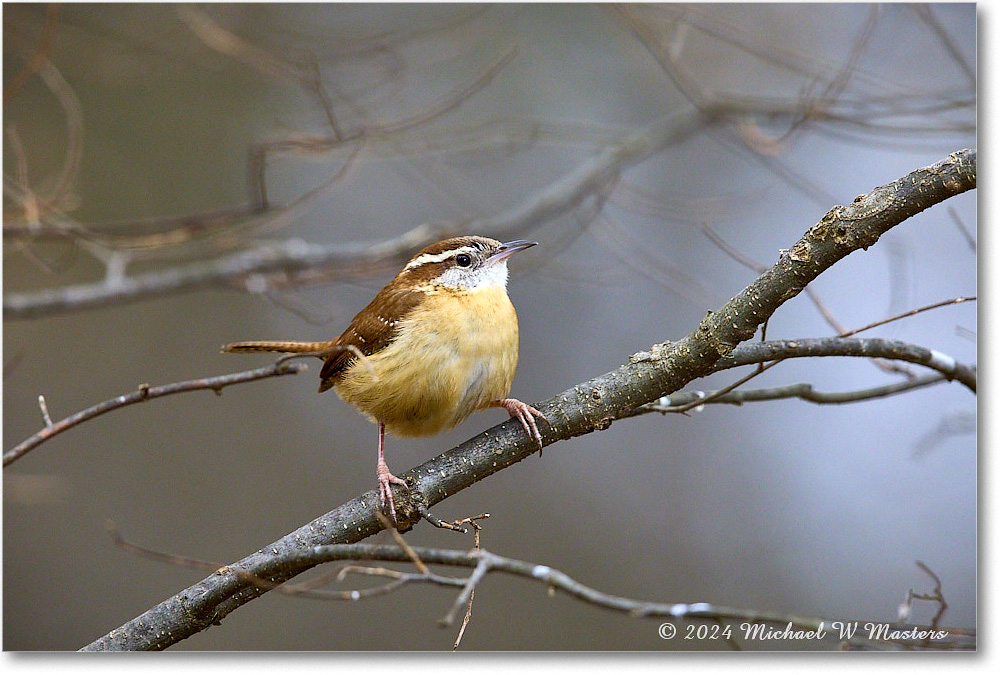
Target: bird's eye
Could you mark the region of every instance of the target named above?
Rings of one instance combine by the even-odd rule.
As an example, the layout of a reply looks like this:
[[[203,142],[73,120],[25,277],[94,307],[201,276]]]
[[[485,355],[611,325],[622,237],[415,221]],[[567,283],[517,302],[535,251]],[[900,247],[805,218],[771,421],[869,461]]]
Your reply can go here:
[[[455,257],[456,263],[459,267],[469,267],[472,263],[472,258],[469,254],[465,253],[460,253]]]

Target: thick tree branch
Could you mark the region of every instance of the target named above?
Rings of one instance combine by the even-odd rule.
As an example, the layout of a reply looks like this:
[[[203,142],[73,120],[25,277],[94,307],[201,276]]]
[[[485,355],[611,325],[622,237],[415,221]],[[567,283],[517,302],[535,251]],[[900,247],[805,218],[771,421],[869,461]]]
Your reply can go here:
[[[545,444],[606,428],[616,419],[711,372],[721,358],[730,356],[738,344],[751,338],[762,323],[824,271],[854,251],[870,247],[889,229],[931,206],[976,186],[976,150],[961,150],[936,164],[916,171],[858,198],[851,205],[834,207],[772,266],[719,310],[708,314],[694,331],[682,339],[632,356],[627,363],[615,370],[575,386],[537,406],[551,423],[541,431]],[[382,528],[377,517],[378,495],[371,491],[347,503],[170,598],[84,648],[89,650],[165,648],[221,620],[235,609],[266,591],[248,582],[245,575],[273,563],[274,559],[317,545],[357,543]],[[396,501],[400,530],[408,529],[420,518],[420,512],[482,479],[532,455],[538,449],[516,421],[510,421],[485,432],[404,474],[410,486],[409,496],[401,489]],[[315,565],[309,560],[263,577],[272,582],[284,581]]]

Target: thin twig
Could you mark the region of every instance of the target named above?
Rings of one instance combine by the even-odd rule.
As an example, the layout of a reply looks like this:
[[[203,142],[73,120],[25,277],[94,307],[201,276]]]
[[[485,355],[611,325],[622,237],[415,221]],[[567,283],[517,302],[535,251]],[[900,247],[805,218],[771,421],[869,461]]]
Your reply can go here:
[[[948,605],[943,595],[941,578],[922,561],[916,561],[916,565],[923,571],[931,577],[935,585],[932,593],[924,596],[916,596],[921,598],[937,602],[939,606],[937,611],[931,621],[931,626],[936,629],[939,627],[940,621],[947,609]]]
[[[237,225],[255,213],[248,205],[192,213],[176,216],[142,218],[111,222],[99,225],[84,224],[66,219],[52,217],[51,212],[46,222],[32,223],[25,217],[3,223],[3,237],[5,241],[29,238],[35,241],[42,239],[74,239],[106,248],[136,250],[161,248],[171,246]]]
[[[954,63],[958,65],[972,87],[976,87],[976,68],[967,61],[955,41],[938,19],[934,11],[933,5],[915,4],[910,6],[932,31],[936,36],[944,49]]]
[[[717,402],[750,380],[755,378],[767,370],[781,363],[780,360],[767,363],[760,363],[756,369],[750,373],[723,388],[707,394],[703,394],[695,400],[685,403],[676,403],[669,412],[684,414],[688,411],[694,408],[700,407],[706,404]],[[659,412],[665,412],[660,409]]]
[[[459,532],[464,534],[468,531],[454,523],[449,523],[438,518],[429,512],[424,504],[418,504],[418,511],[421,517],[435,527],[442,529],[446,529]]]
[[[380,568],[347,566],[309,581],[295,584],[271,581],[240,570],[236,571],[244,580],[262,590],[274,591],[287,596],[328,601],[354,601],[391,592],[407,583],[430,582],[447,586],[447,582],[429,573],[411,574]],[[212,570],[219,575],[235,571],[221,563],[160,551],[142,546],[124,539],[114,522],[109,520],[105,525],[114,545],[133,555],[177,567]],[[332,580],[343,581],[344,577],[350,572],[393,578],[392,582],[375,588],[341,591],[321,590],[316,587]],[[458,579],[454,585],[462,585],[465,581]]]
[[[699,407],[712,402],[728,394],[752,379],[782,362],[779,360],[768,363],[760,362],[752,372],[721,389],[708,395],[686,404],[677,405],[673,412],[684,414],[692,408]],[[759,343],[765,343],[768,323],[769,322],[765,320],[761,327],[761,335]]]
[[[480,533],[482,528],[476,521],[479,519],[489,518],[491,514],[485,513],[478,516],[463,519],[460,521],[456,521],[455,525],[458,526],[463,523],[468,523],[473,527],[475,539],[474,550],[481,550]],[[474,600],[474,590],[470,595],[465,615],[452,649],[456,652],[459,647],[465,631],[471,619],[472,608]]]
[[[396,528],[394,523],[380,511],[377,515],[384,529],[388,531],[396,543],[407,555],[407,556],[421,574],[429,575],[430,571],[427,567],[421,560],[419,556],[409,544],[405,540]]]
[[[53,423],[48,410],[46,401],[44,395],[40,394],[38,397],[38,402],[46,427],[49,427],[53,425]]]
[[[682,412],[681,406],[687,406],[691,403],[704,404],[708,403],[741,405],[746,402],[767,401],[795,398],[818,404],[841,404],[859,402],[880,398],[947,381],[946,377],[938,372],[910,380],[902,381],[887,385],[846,392],[823,392],[815,391],[810,383],[797,383],[778,387],[739,391],[734,391],[718,396],[712,396],[716,392],[685,391],[674,393],[637,409],[637,414],[647,412],[670,413]]]
[[[977,300],[977,296],[971,296],[967,297],[959,297],[925,306],[912,310],[878,321],[869,324],[853,330],[841,332],[838,337],[849,337],[854,335],[885,324],[916,315],[920,313],[946,306],[955,305]]]
[[[163,552],[141,546],[124,539],[114,522],[109,519],[106,523],[105,528],[114,545],[132,554],[140,557],[175,566],[182,567],[215,570],[224,568],[223,564],[205,560]]]
[[[97,416],[130,405],[169,395],[199,390],[211,390],[218,394],[227,386],[273,377],[296,374],[307,368],[304,364],[288,364],[280,361],[271,365],[253,370],[156,386],[144,384],[134,391],[108,400],[78,412],[57,422],[48,424],[45,428],[3,454],[3,467],[7,466],[52,437]]]

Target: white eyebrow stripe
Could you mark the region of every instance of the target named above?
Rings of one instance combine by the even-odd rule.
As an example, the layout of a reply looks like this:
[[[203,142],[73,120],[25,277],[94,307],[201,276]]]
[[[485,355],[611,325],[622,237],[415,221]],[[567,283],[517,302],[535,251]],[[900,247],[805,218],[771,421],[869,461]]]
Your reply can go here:
[[[479,249],[471,246],[464,246],[454,249],[450,249],[438,254],[424,254],[417,257],[412,260],[405,266],[404,270],[408,270],[425,264],[441,262],[461,252],[474,253]]]

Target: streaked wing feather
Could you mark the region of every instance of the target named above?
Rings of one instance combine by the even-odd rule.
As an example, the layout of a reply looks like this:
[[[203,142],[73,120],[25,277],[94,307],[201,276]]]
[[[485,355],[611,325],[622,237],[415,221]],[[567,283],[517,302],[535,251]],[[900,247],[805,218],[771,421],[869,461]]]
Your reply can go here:
[[[366,356],[376,353],[388,345],[398,329],[398,322],[407,316],[419,302],[422,293],[403,289],[393,282],[379,292],[369,305],[356,316],[338,340],[338,344],[343,346],[352,345]],[[320,392],[325,391],[335,385],[346,370],[358,358],[353,352],[345,349],[334,353],[327,358],[321,370],[321,379]],[[380,307],[381,311],[377,312],[370,310],[374,306]]]

